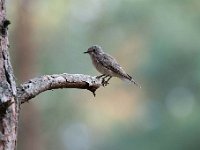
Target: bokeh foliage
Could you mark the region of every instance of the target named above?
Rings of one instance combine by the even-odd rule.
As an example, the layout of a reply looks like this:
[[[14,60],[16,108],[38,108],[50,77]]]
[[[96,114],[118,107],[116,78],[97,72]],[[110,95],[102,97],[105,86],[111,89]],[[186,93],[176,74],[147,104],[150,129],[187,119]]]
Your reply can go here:
[[[33,102],[37,104],[41,112],[43,123],[41,126],[47,149],[52,150],[59,149],[80,150],[128,150],[132,149],[143,150],[177,150],[200,149],[199,138],[200,140],[200,105],[199,100],[200,96],[199,92],[200,86],[200,27],[200,0],[194,0],[82,0],[50,0],[52,1],[43,0],[41,1],[33,1],[31,12],[33,15],[32,22],[35,28],[32,39],[36,44],[38,55],[37,65],[39,68],[39,74],[49,74],[66,72],[71,73],[79,73],[95,75],[99,75],[91,64],[88,56],[82,54],[90,46],[94,44],[100,45],[109,53],[116,57],[118,61],[122,64],[129,74],[133,75],[141,85],[143,89],[138,89],[117,79],[112,79],[108,87],[99,89],[96,99],[89,92],[69,89],[47,92],[39,96],[40,100]],[[20,1],[16,2],[9,1],[8,6],[9,17],[12,21],[11,36],[14,35],[16,12],[16,3],[20,5]],[[11,38],[11,54],[14,50],[15,44],[15,39]]]

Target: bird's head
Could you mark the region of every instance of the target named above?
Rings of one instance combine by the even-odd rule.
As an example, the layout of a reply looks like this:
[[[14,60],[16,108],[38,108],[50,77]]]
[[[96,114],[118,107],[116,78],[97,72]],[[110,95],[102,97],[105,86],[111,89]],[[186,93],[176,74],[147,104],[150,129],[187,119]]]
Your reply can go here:
[[[85,55],[87,53],[91,55],[96,54],[103,53],[103,51],[101,47],[97,45],[93,45],[95,46],[92,46],[89,48],[88,49],[85,53],[84,51]]]

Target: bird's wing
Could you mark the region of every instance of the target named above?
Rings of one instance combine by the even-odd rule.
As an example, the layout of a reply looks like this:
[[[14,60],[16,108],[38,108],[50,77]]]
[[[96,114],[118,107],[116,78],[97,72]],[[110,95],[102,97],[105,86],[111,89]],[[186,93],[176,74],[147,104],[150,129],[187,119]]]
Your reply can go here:
[[[101,55],[102,56],[97,57],[98,62],[102,64],[101,65],[117,74],[119,74],[125,78],[126,79],[127,79],[132,82],[136,85],[140,87],[141,89],[141,86],[129,75],[128,75],[114,58],[108,54],[105,53]]]
[[[119,74],[123,76],[124,76],[124,77],[129,79],[129,76],[127,74],[119,64],[113,57],[108,54],[105,53],[101,55],[99,59],[98,57],[98,60],[103,66],[112,71],[115,73]]]

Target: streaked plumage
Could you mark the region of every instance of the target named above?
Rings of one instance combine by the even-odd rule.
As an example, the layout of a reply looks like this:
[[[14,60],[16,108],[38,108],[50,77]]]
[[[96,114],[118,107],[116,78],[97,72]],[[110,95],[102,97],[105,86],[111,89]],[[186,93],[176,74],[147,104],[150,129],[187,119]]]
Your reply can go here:
[[[87,50],[88,51],[83,53],[88,53],[90,56],[93,64],[98,71],[104,75],[100,75],[102,76],[100,77],[105,76],[103,79],[105,80],[106,77],[110,77],[109,78],[106,82],[107,85],[108,83],[108,81],[113,77],[117,77],[123,80],[127,80],[130,81],[139,86],[130,75],[127,74],[123,69],[111,55],[105,53],[100,46],[95,45],[91,47]]]

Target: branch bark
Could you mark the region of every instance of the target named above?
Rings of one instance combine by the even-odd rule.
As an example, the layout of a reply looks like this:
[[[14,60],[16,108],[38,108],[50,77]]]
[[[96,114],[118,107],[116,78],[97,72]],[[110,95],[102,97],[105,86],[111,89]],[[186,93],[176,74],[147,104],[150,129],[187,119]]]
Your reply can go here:
[[[71,88],[86,89],[92,92],[94,95],[95,97],[95,92],[102,84],[102,80],[95,77],[92,77],[88,75],[78,74],[70,74],[64,73],[62,74],[46,75],[32,79],[17,87],[17,96],[20,101],[20,103],[28,102],[28,101],[36,96],[41,93],[48,90],[63,88]]]

